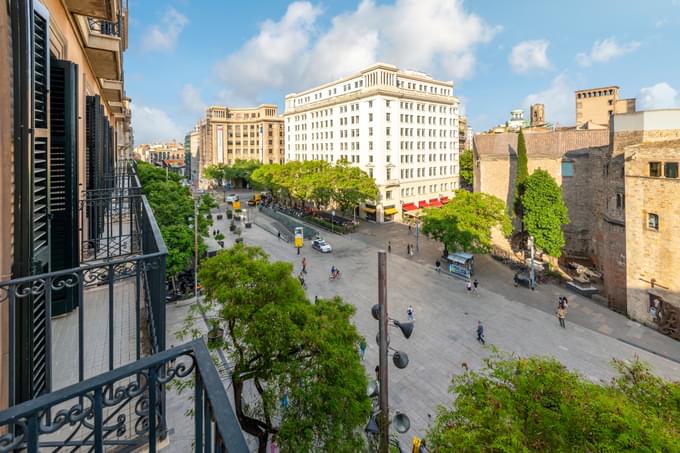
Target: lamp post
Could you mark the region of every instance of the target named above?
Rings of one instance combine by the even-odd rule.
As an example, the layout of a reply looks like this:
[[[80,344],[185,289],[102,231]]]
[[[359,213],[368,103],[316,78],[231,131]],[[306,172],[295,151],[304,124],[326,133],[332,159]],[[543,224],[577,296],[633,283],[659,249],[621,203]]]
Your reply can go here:
[[[535,250],[534,245],[534,238],[533,236],[529,236],[528,240],[528,244],[530,248],[530,279],[531,288],[532,290],[535,286],[535,280],[534,257]]]
[[[334,231],[334,222],[335,212],[333,209],[331,215],[332,214],[331,228],[332,234]]]
[[[199,252],[198,243],[198,205],[199,201],[198,197],[195,201],[194,212],[194,289],[195,303],[198,303],[198,295],[197,278],[198,256],[198,250]]]
[[[419,230],[420,220],[419,216],[416,220],[416,252],[419,252]]]

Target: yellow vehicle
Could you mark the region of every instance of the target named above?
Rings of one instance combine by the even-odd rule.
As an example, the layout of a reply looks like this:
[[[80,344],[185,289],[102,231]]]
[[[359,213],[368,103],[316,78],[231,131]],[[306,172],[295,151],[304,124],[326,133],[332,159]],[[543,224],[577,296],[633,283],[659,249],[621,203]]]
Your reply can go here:
[[[232,205],[234,210],[238,209],[241,209],[240,201],[239,200],[235,200]]]
[[[261,201],[261,195],[259,194],[255,194],[255,201],[258,205]]]
[[[303,247],[303,227],[296,227],[295,230],[295,236],[294,234],[295,240],[295,247],[299,249],[299,248]]]

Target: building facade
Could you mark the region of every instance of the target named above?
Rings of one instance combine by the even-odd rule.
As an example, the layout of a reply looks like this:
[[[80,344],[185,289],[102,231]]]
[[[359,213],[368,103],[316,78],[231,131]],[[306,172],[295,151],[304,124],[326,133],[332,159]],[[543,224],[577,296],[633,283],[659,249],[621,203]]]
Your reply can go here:
[[[199,137],[198,154],[199,172],[208,165],[219,164],[232,164],[237,160],[256,160],[262,163],[283,163],[284,155],[283,151],[284,147],[283,118],[277,115],[277,106],[273,104],[263,104],[258,107],[250,108],[235,108],[216,106],[212,106],[207,109],[205,115],[198,123],[196,127]]]
[[[610,118],[614,114],[619,114],[635,112],[636,106],[636,101],[634,98],[628,99],[619,99],[619,86],[607,86],[609,87],[593,88],[581,90],[575,92],[576,115],[576,128],[608,127]]]
[[[285,99],[286,160],[323,160],[333,163],[343,159],[363,170],[375,180],[380,192],[379,199],[363,207],[363,217],[380,222],[398,220],[408,216],[416,216],[421,208],[440,205],[448,200],[458,188],[459,159],[459,101],[453,94],[453,83],[436,80],[423,73],[401,70],[392,65],[378,63],[349,76],[302,92],[288,95]]]
[[[178,160],[184,161],[185,157],[185,152],[183,144],[174,142],[169,143],[142,144],[135,147],[134,152],[141,160],[158,165],[163,165],[163,161],[169,160],[180,161]]]
[[[648,111],[613,116],[614,140],[623,156],[624,166],[625,221],[626,307],[629,316],[644,323],[657,326],[661,332],[680,340],[680,236],[680,181],[679,177],[680,155],[680,109]]]
[[[123,54],[127,47],[127,4],[119,0],[104,1],[16,0],[5,4],[0,13],[0,56],[4,64],[0,66],[0,132],[0,174],[3,184],[0,192],[0,265],[0,281],[78,267],[84,254],[88,254],[100,227],[101,214],[92,209],[79,210],[79,206],[91,206],[96,195],[111,190],[116,162],[131,155],[130,99],[125,96],[123,72]],[[76,293],[62,291],[53,295],[49,308],[42,296],[31,297],[31,303],[17,304],[15,316],[10,321],[6,294],[0,297],[0,410],[8,404],[33,398],[49,390],[43,366],[49,358],[45,329],[49,322],[49,313],[56,315],[72,309],[79,302]],[[14,328],[16,349],[13,358],[8,349],[10,322]]]

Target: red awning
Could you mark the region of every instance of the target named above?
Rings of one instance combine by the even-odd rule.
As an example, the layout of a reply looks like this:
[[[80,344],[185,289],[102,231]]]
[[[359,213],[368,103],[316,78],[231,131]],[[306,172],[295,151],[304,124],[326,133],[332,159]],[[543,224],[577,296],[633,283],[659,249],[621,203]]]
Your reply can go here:
[[[418,208],[425,208],[429,207],[427,201],[420,201],[418,206],[420,207]]]
[[[416,210],[419,208],[413,203],[407,203],[403,205],[402,208],[405,211],[411,211]]]
[[[449,200],[449,198],[445,196],[444,196],[440,198],[440,202],[443,204],[446,204]]]
[[[439,201],[440,200],[435,198],[430,200],[430,206],[433,207],[441,207],[442,205],[443,204]]]

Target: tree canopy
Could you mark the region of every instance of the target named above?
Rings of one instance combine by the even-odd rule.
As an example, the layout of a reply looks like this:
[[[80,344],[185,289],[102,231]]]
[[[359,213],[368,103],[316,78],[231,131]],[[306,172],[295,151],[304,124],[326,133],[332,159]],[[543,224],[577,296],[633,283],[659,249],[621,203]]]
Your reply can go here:
[[[460,152],[459,161],[460,171],[459,169],[460,177],[466,186],[472,187],[473,183],[474,172],[473,161],[473,152],[470,148]]]
[[[522,198],[524,230],[534,238],[535,247],[554,257],[559,258],[565,241],[562,225],[569,223],[568,210],[564,202],[562,191],[550,174],[546,170],[538,169],[528,177],[524,184],[524,193]]]
[[[515,191],[514,208],[515,214],[522,218],[523,216],[522,203],[522,199],[525,189],[525,183],[529,175],[528,172],[528,159],[524,135],[522,130],[520,129],[518,137],[517,154],[517,168],[515,182]]]
[[[322,160],[314,160],[302,162],[293,161],[282,164],[271,164],[263,165],[252,173],[252,182],[259,187],[269,189],[275,196],[302,201],[311,201],[317,207],[326,207],[333,203],[343,210],[348,210],[367,200],[375,200],[378,196],[379,192],[374,180],[359,168],[351,165],[343,160],[339,161],[334,165]]]
[[[454,196],[447,204],[440,208],[427,209],[423,218],[422,232],[443,243],[448,250],[458,250],[476,253],[488,253],[491,248],[491,233],[493,228],[497,227],[504,235],[508,236],[512,230],[511,222],[505,211],[505,203],[496,197],[487,194],[476,192],[472,193],[464,190],[457,190]]]
[[[256,160],[242,160],[238,159],[232,164],[214,164],[206,166],[203,170],[203,177],[215,181],[220,186],[227,181],[232,181],[236,179],[241,179],[249,183],[251,182],[251,174],[263,164]]]
[[[259,438],[259,452],[265,452],[269,436],[275,434],[282,451],[308,452],[317,451],[352,452],[361,451],[364,445],[362,428],[370,416],[371,404],[366,394],[367,379],[356,348],[361,338],[351,320],[355,309],[338,298],[310,302],[292,272],[292,264],[282,262],[269,262],[268,257],[260,248],[240,245],[222,251],[202,264],[199,275],[206,296],[188,317],[183,334],[201,335],[195,328],[195,316],[201,313],[211,317],[209,322],[213,328],[223,328],[227,335],[224,350],[233,365],[231,376],[236,413],[243,430]],[[255,391],[243,393],[246,385]]]
[[[604,385],[594,383],[566,369],[562,364],[551,358],[519,358],[497,355],[485,360],[486,366],[482,371],[469,371],[453,378],[450,392],[456,396],[452,408],[440,407],[434,425],[428,433],[428,445],[431,451],[484,452],[676,452],[680,451],[680,382],[665,381],[651,374],[648,368],[636,359],[631,363],[615,361],[614,366],[620,374],[611,383]]]

